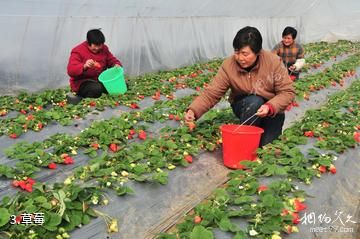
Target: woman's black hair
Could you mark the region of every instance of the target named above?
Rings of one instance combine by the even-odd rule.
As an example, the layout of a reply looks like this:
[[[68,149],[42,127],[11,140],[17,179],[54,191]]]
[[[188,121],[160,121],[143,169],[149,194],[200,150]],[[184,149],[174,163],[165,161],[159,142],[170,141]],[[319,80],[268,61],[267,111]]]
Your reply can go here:
[[[252,51],[256,54],[258,54],[262,48],[262,37],[260,33],[257,28],[248,26],[246,26],[238,31],[233,41],[233,46],[234,50],[239,50],[245,46],[249,46]]]
[[[290,34],[291,35],[293,39],[295,39],[297,35],[297,30],[295,28],[288,26],[284,29],[284,30],[282,34],[282,37],[286,36]]]
[[[101,29],[92,29],[87,32],[87,41],[89,45],[93,44],[98,45],[104,44],[105,40],[105,36],[103,34],[100,30]]]

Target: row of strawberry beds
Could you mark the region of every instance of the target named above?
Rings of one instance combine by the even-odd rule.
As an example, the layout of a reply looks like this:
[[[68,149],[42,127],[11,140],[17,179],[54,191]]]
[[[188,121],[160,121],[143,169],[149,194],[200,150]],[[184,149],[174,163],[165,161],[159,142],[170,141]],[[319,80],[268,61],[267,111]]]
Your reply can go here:
[[[330,86],[330,85],[335,86],[338,84],[343,87],[344,83],[344,78],[353,76],[355,74],[355,70],[360,64],[360,53],[356,52],[355,54],[349,57],[343,61],[332,65],[332,66],[325,69],[321,72],[315,74],[307,75],[294,83],[297,95],[297,99],[302,99],[308,100],[309,98],[310,92],[312,92],[323,89]]]
[[[314,44],[313,43],[307,44],[304,46],[306,54],[310,54],[306,59],[306,64],[302,70],[302,71],[307,72],[311,67],[316,68],[320,67],[323,64],[333,58],[334,60],[338,56],[344,54],[350,53],[357,50],[359,47],[359,43],[353,43],[349,41],[344,41],[340,40],[339,42],[333,43],[322,42]]]
[[[221,65],[221,60],[214,60],[210,62],[186,67],[173,71],[148,74],[138,77],[129,80],[129,90],[127,94],[115,97],[107,95],[95,100],[93,99],[84,99],[81,104],[77,105],[67,104],[66,100],[66,95],[69,91],[66,89],[48,90],[40,94],[31,94],[23,93],[16,97],[5,96],[0,98],[1,104],[0,115],[4,117],[9,111],[14,110],[20,112],[17,116],[1,119],[0,135],[7,135],[13,138],[17,138],[23,133],[30,129],[38,132],[51,122],[55,121],[63,125],[70,125],[74,119],[84,118],[88,113],[97,110],[102,110],[106,107],[114,108],[122,104],[136,109],[136,103],[140,100],[147,96],[152,96],[153,99],[160,99],[161,93],[169,99],[174,99],[173,94],[174,90],[186,87],[186,81],[197,90],[215,74],[215,70]]]
[[[175,232],[158,235],[162,239],[186,238],[195,239],[207,239],[214,238],[213,229],[217,228],[223,231],[232,232],[235,239],[248,238],[264,238],[281,239],[283,233],[288,234],[299,231],[296,226],[300,221],[300,213],[308,207],[304,204],[306,194],[296,186],[297,182],[302,182],[306,184],[311,184],[315,177],[321,177],[321,174],[328,172],[333,174],[337,171],[333,161],[337,159],[336,153],[343,153],[346,149],[356,147],[360,141],[360,97],[358,93],[360,89],[360,83],[358,79],[348,90],[336,94],[329,99],[328,103],[319,109],[307,111],[303,119],[284,131],[280,139],[258,150],[258,160],[245,162],[246,170],[235,170],[228,175],[230,179],[223,188],[217,189],[209,199],[199,205],[178,224]],[[314,143],[306,154],[302,153],[301,145]],[[232,220],[241,218],[246,221],[246,226],[241,227]],[[271,182],[266,185],[261,183],[265,177]]]
[[[23,133],[30,129],[36,131],[40,131],[53,120],[63,125],[70,125],[74,119],[82,118],[95,109],[104,111],[104,107],[116,107],[122,104],[131,107],[136,107],[136,102],[142,99],[146,96],[151,96],[155,99],[159,99],[161,94],[166,95],[167,98],[172,99],[174,90],[189,87],[199,91],[202,87],[206,85],[210,78],[215,75],[215,71],[222,62],[219,60],[215,60],[208,63],[194,65],[190,67],[186,67],[173,71],[148,74],[143,76],[130,79],[129,82],[130,89],[125,96],[117,97],[105,96],[97,100],[84,100],[82,105],[75,105],[67,104],[66,99],[67,89],[47,90],[39,94],[31,94],[23,93],[16,97],[5,96],[0,98],[1,106],[0,115],[4,117],[10,111],[16,111],[21,113],[13,118],[1,119],[0,135],[4,134],[16,139]],[[341,53],[350,52],[356,47],[356,44],[349,42],[339,42],[340,47],[327,46],[327,50],[329,54],[336,55],[340,53],[339,49],[342,49]],[[321,56],[317,56],[317,61],[323,61],[328,59]],[[310,62],[312,57],[309,57]]]
[[[159,139],[145,139],[144,134],[139,133],[138,137],[146,141],[141,144],[137,143],[109,146],[113,154],[97,157],[87,165],[76,170],[74,174],[65,180],[61,188],[58,183],[55,190],[69,191],[73,187],[77,187],[82,181],[91,182],[97,181],[94,191],[88,190],[87,201],[72,196],[72,191],[63,201],[53,196],[54,190],[49,190],[51,194],[43,195],[40,206],[35,202],[40,193],[38,188],[45,185],[38,183],[34,183],[31,178],[24,176],[13,181],[14,186],[18,186],[28,191],[33,191],[31,195],[18,197],[14,200],[4,199],[1,207],[4,212],[2,219],[2,230],[14,237],[23,231],[24,236],[38,235],[42,234],[51,237],[61,237],[76,226],[88,223],[88,216],[94,215],[90,205],[96,205],[100,201],[106,204],[107,199],[101,197],[104,188],[112,188],[120,195],[133,191],[124,185],[128,180],[145,181],[154,180],[165,184],[167,180],[167,173],[163,171],[164,168],[173,169],[175,164],[186,164],[192,160],[190,154],[196,154],[199,149],[194,149],[195,141],[199,147],[207,147],[211,150],[215,149],[214,138],[219,136],[207,132],[202,135],[195,136],[188,132],[188,127],[182,127],[174,132],[170,129],[166,128]],[[24,212],[32,213],[45,210],[45,226],[40,227],[6,224],[9,215],[19,215]],[[26,159],[27,163],[36,165],[52,156],[41,149],[42,145],[34,143],[32,150],[41,156],[34,156],[41,159],[35,161],[33,155]],[[84,137],[91,135],[92,138],[104,136],[103,132],[91,132],[84,131]],[[78,139],[59,137],[53,140],[61,140],[69,145],[71,140],[82,140],[80,135]],[[54,220],[52,214],[46,211],[58,212],[59,208],[64,208],[56,217],[62,220]],[[59,157],[66,161],[72,161],[70,156],[64,154]],[[57,230],[53,231],[50,226],[62,227],[61,235]],[[80,214],[87,219],[77,220],[72,219],[74,215],[80,216]],[[212,127],[213,120],[209,120],[203,128]],[[131,130],[127,130],[124,138],[134,135]],[[114,227],[114,219],[109,225],[109,232],[113,231],[110,226]],[[3,168],[6,174],[12,171],[8,168]],[[72,211],[75,206],[79,209],[76,213]],[[115,122],[125,124],[126,120]],[[17,176],[15,172],[8,177]],[[87,146],[91,142],[83,142]],[[29,151],[22,155],[29,155]],[[115,123],[108,121],[109,125]],[[217,114],[213,112],[209,116]],[[90,131],[96,129],[91,127]],[[86,191],[86,187],[81,187]],[[61,203],[65,200],[66,204]]]
[[[117,145],[117,147],[123,147],[129,143],[126,137],[132,137],[128,131],[135,126],[134,122],[143,121],[153,122],[167,120],[166,115],[173,119],[180,120],[182,114],[192,97],[186,97],[183,99],[164,102],[160,101],[153,107],[146,109],[142,112],[135,112],[123,114],[120,118],[95,124],[79,136],[71,137],[65,134],[57,134],[44,141],[42,144],[37,142],[33,144],[24,143],[15,145],[13,150],[8,151],[8,156],[12,158],[22,159],[22,162],[18,163],[16,169],[12,170],[1,170],[9,175],[17,174],[21,177],[31,176],[33,172],[40,169],[36,167],[45,167],[52,163],[63,163],[65,158],[59,155],[63,153],[70,153],[80,147],[85,147],[85,153],[92,155],[96,155],[96,149],[101,146],[104,150],[111,145]],[[323,72],[308,76],[294,83],[299,97],[301,96],[306,89],[314,87],[315,90],[319,90],[333,82],[338,82],[342,85],[345,78],[354,74],[356,66],[360,65],[360,58],[359,54],[355,54],[344,61],[337,64],[334,64],[332,68],[327,69]],[[53,153],[45,153],[46,148],[54,147],[56,145]],[[144,127],[137,129],[132,129],[132,132],[144,131]],[[33,158],[39,159],[37,163],[32,162]],[[169,110],[164,112],[163,108],[168,108]],[[23,170],[27,175],[21,174]],[[119,130],[114,130],[117,126]],[[310,94],[306,91],[304,94]],[[87,142],[87,144],[80,143]],[[118,146],[120,142],[122,145]]]
[[[218,140],[219,136],[217,130],[218,126],[224,122],[223,118],[214,121],[217,117],[218,113],[213,111],[206,117],[209,117],[206,125],[200,125],[194,132],[197,137],[192,137],[187,128],[181,128],[171,136],[171,131],[168,127],[164,136],[166,140],[149,140],[147,144],[136,144],[128,149],[120,150],[121,153],[96,159],[86,166],[77,170],[74,175],[65,180],[65,187],[72,187],[77,180],[87,180],[96,178],[100,184],[97,187],[96,195],[89,196],[88,204],[97,204],[103,187],[113,188],[120,196],[132,190],[123,185],[127,180],[131,179],[139,181],[150,180],[155,180],[161,183],[166,183],[166,174],[161,168],[166,167],[172,170],[177,161],[186,164],[184,160],[188,154],[197,154],[199,147],[205,148],[208,150],[214,150],[217,145],[213,143]],[[140,112],[132,112],[134,118],[129,118],[125,117],[122,122],[111,122],[103,128],[93,127],[94,133],[87,134],[83,139],[90,139],[84,145],[91,146],[89,153],[99,147],[98,143],[94,143],[94,135],[98,135],[106,128],[110,125],[123,125],[130,121],[139,120]],[[68,142],[58,148],[59,149],[73,150],[77,148],[70,142],[81,141],[81,137],[69,138],[64,135],[58,135],[52,139],[58,143]],[[176,114],[176,111],[162,112],[153,118],[150,113],[163,108],[159,107],[156,109],[149,109],[149,115],[144,114],[143,118],[151,121],[155,120],[165,120],[166,117],[171,118],[172,113]],[[67,236],[67,230],[73,229],[74,223],[78,223],[83,224],[88,222],[87,217],[84,222],[80,220],[68,224],[65,222],[58,222],[63,225],[62,229],[64,235]],[[52,155],[45,156],[44,151],[38,150],[42,147],[36,143],[34,147],[39,155],[35,157],[40,159],[41,163],[44,159],[45,164],[49,158],[53,160]],[[158,102],[158,104],[164,104],[165,108],[170,109],[179,103],[175,101],[168,101],[166,102]],[[123,135],[119,139],[128,138],[134,134],[130,130]],[[165,158],[168,156],[176,161],[163,161],[157,162],[156,159]],[[172,155],[162,153],[168,153],[169,149],[175,152],[177,148],[181,148]],[[52,200],[52,205],[58,206],[58,199]],[[201,141],[197,144],[195,142],[203,139],[204,135],[209,139],[206,141]],[[17,183],[25,181],[25,185],[29,183],[23,177],[22,180],[17,180]],[[147,157],[146,164],[137,162],[143,159]],[[120,159],[125,159],[128,155],[133,155],[124,160],[120,160],[124,164],[118,165]],[[68,156],[60,156],[61,161],[66,160]],[[115,228],[114,223],[109,223],[109,227]],[[170,134],[173,141],[169,143],[168,138]],[[149,177],[150,171],[155,171],[156,173]],[[209,129],[213,132],[207,132],[202,129]],[[195,131],[199,130],[204,131],[203,134]],[[184,100],[184,107],[189,103]],[[232,118],[228,111],[227,118]],[[30,153],[25,151],[23,155],[27,155]],[[102,135],[105,135],[114,130],[111,130]],[[49,140],[46,145],[52,145]],[[11,172],[8,168],[4,172]],[[47,215],[47,219],[54,215]],[[178,145],[186,145],[182,148]],[[62,154],[65,151],[57,151]],[[113,151],[118,151],[115,149],[111,147]],[[26,210],[32,211],[28,207]],[[68,214],[64,214],[66,219]],[[45,207],[49,205],[47,202]],[[32,210],[39,209],[37,207]],[[20,148],[17,149],[22,152]],[[198,145],[198,147],[192,147]],[[106,202],[106,199],[102,201]],[[40,230],[39,232],[44,233]]]
[[[40,150],[38,148],[37,153],[40,155],[36,155],[36,158],[39,158],[39,163],[43,166],[47,164],[52,155],[50,153],[49,155],[45,154]],[[28,172],[29,173],[34,172],[30,169],[35,166],[34,165],[29,163],[28,165],[26,162],[22,164],[21,163],[18,165],[20,169],[24,172]],[[157,171],[161,174],[159,174],[152,178],[154,178],[164,182],[166,182],[162,180],[166,179],[160,170],[157,167]],[[121,188],[116,186],[115,188],[119,194],[122,194],[132,190],[128,190],[128,188]],[[64,162],[62,161],[72,162],[72,160],[65,160],[68,158],[59,156],[57,162]],[[139,181],[143,181],[145,177],[139,176],[138,176],[133,177]],[[67,137],[63,135],[59,135],[57,136],[62,142]],[[210,143],[207,144],[208,148],[213,149],[215,145],[210,142]],[[121,172],[123,175],[128,176],[128,174],[126,171],[122,170]],[[69,146],[69,149],[74,150],[77,146],[71,145],[73,146]],[[13,174],[9,174],[9,170],[2,170],[8,175],[15,175]],[[67,142],[74,142],[74,139],[70,138]],[[91,148],[95,148],[99,147],[93,145],[98,145],[93,143]],[[80,178],[84,178],[84,173],[80,173]],[[140,171],[139,170],[144,172],[144,170],[140,170],[139,167],[136,167],[136,171]],[[90,149],[89,152],[94,153],[94,149]],[[98,167],[95,163],[94,169],[98,169]],[[168,165],[169,168],[173,168],[173,165]],[[21,175],[18,169],[17,175]],[[67,148],[62,146],[59,147],[61,148]],[[117,175],[116,171],[113,175]],[[137,113],[136,112],[137,118],[139,113]],[[21,176],[26,177],[26,174]],[[109,182],[106,182],[107,185],[109,185]],[[138,150],[133,151],[137,153]],[[53,165],[54,161],[50,164]],[[152,109],[150,109],[150,112],[152,112]],[[22,155],[28,155],[26,154],[28,153],[24,154]],[[85,170],[89,171],[89,169]],[[22,181],[24,180],[20,180],[20,182]],[[120,184],[122,183],[124,182],[120,182]],[[53,157],[52,160],[54,160]],[[69,182],[69,180],[66,181]],[[33,157],[32,155],[31,158]],[[48,166],[50,165],[49,163]],[[72,180],[74,179],[73,177]],[[70,181],[71,183],[71,178]]]
[[[24,175],[24,173],[29,172],[31,173],[31,168],[32,166],[30,162],[27,166],[25,162],[25,167],[20,168],[17,173],[11,174],[12,171],[5,167],[2,171],[6,176],[12,177],[17,174],[22,175],[24,178],[15,181],[18,186],[19,186],[30,191],[31,191],[32,187],[28,187],[29,185],[32,186],[32,180],[29,180],[29,178],[25,179],[26,175]],[[90,171],[94,171],[100,168],[101,162],[97,162],[91,165],[93,167],[87,167],[86,166],[84,170],[79,170],[80,172],[78,175],[80,179],[84,179],[87,176],[84,176],[84,172]],[[39,155],[35,157],[39,159],[38,163],[43,166],[44,166],[43,162],[48,162],[46,161],[50,158],[53,160],[57,160],[51,157],[54,155],[48,154],[48,155],[43,152],[38,150],[37,152]],[[214,139],[219,137],[215,133],[215,138],[214,138],[213,134],[208,132],[208,136],[212,135],[211,140],[210,140],[204,143],[201,143],[202,147],[205,147],[210,150],[214,150],[216,146],[213,142],[215,142]],[[158,166],[156,169],[157,174],[154,176],[152,178],[160,182],[166,183],[166,176]],[[123,179],[127,177],[128,177],[129,173],[121,168],[121,171],[115,172],[117,171],[112,171],[112,177],[116,178],[119,172],[121,174],[123,178],[120,180],[120,184],[122,187],[122,183],[128,179]],[[178,161],[182,162],[184,164],[185,163],[183,155],[187,156],[188,152],[182,150],[182,151],[175,155]],[[129,163],[131,167],[135,168],[134,170],[138,172],[147,172],[149,171],[143,169],[147,167],[148,166],[142,166],[142,164],[139,168],[136,164],[132,163]],[[161,151],[162,150],[167,147],[170,149],[175,147],[176,149],[176,143],[168,145],[163,142],[164,144],[156,148],[155,152],[159,150]],[[61,162],[65,162],[66,161],[70,163],[72,162],[72,158],[68,156],[60,155],[61,156],[56,158]],[[189,137],[189,134],[185,134],[188,136],[184,137],[181,136],[180,142],[183,144],[185,141],[191,142],[187,144],[188,147],[191,148],[191,144],[190,143],[192,143]],[[129,189],[125,187],[125,188],[116,186],[115,188],[116,190],[120,195],[132,190],[127,190]],[[137,175],[134,172],[130,177],[134,177],[135,180],[141,181],[146,180],[141,175]],[[58,141],[66,141],[67,137],[63,135],[58,135]],[[164,166],[165,165],[170,169],[174,168],[174,165],[166,163],[163,162],[160,166]],[[70,179],[66,180],[67,184],[75,179],[75,177],[71,177]],[[76,149],[76,146],[73,145],[68,148],[72,151]],[[92,143],[91,147],[94,148],[92,149],[99,147],[94,145],[98,144],[96,143]],[[68,141],[70,142],[74,142],[74,138],[69,138]],[[109,161],[106,162],[106,163],[101,166],[109,166]],[[111,185],[111,182],[107,181],[106,182],[107,186]],[[138,152],[138,148],[135,147],[134,153]],[[131,131],[129,131],[128,137],[132,135]],[[161,155],[152,155],[155,157],[161,157]],[[144,147],[140,147],[141,149],[145,149],[148,145]],[[182,110],[173,113],[183,112],[183,108]],[[135,117],[138,117],[139,112],[137,112]],[[104,175],[110,171],[105,171],[103,174]],[[149,148],[154,147],[152,143]],[[152,118],[151,114],[150,116],[149,114],[148,118]],[[208,125],[212,127],[213,127],[212,123]],[[47,157],[43,158],[41,158],[45,155],[47,155]],[[113,158],[111,161],[115,161],[117,160]],[[188,102],[187,101],[184,105],[184,106],[188,104]],[[195,151],[191,153],[195,154],[197,152]],[[141,155],[138,154],[139,160]],[[113,222],[112,226],[116,225]],[[190,161],[189,157],[186,158]],[[158,119],[162,117],[158,116]],[[170,118],[171,113],[168,117]],[[186,128],[182,130],[187,130]],[[99,161],[104,161],[103,159]],[[175,104],[176,106],[176,102],[174,102]],[[90,149],[90,151],[94,151],[92,150]],[[191,149],[187,149],[188,151]],[[132,171],[130,170],[128,169],[128,171]],[[124,121],[128,121],[128,118],[127,120]],[[169,107],[169,105],[166,106]],[[149,111],[152,112],[152,110]],[[164,116],[164,114],[161,115]],[[50,164],[47,165],[50,166]],[[75,141],[77,140],[76,138]],[[62,148],[61,146],[60,149]],[[24,153],[23,156],[25,155]],[[65,234],[66,236],[66,231]]]

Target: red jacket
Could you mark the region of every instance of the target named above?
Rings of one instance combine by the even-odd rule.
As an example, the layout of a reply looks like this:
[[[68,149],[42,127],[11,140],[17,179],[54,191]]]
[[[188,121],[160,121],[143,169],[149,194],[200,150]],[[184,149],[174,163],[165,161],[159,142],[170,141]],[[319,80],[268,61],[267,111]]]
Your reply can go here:
[[[81,84],[87,79],[91,79],[98,80],[99,74],[108,68],[112,67],[116,64],[122,66],[121,62],[111,53],[105,44],[103,48],[99,53],[95,54],[88,49],[88,45],[87,40],[72,49],[67,68],[67,72],[70,77],[70,86],[73,91],[78,92]],[[99,68],[91,68],[84,71],[83,66],[88,59],[92,59],[98,62],[102,66]]]

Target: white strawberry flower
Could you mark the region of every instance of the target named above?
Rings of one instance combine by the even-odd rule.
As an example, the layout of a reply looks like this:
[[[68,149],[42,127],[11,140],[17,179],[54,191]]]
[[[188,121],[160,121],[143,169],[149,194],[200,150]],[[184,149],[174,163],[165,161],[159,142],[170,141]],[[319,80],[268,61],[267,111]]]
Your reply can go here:
[[[249,231],[249,235],[251,236],[255,236],[258,235],[258,232],[253,229]]]

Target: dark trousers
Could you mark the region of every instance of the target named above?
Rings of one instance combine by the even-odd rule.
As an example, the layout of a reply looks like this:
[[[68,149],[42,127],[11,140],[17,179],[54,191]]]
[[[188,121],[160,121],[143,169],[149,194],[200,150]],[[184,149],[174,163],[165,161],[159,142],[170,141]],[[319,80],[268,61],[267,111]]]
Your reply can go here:
[[[77,95],[86,98],[99,98],[103,93],[107,94],[108,93],[104,86],[101,82],[89,79],[81,84],[78,92]]]
[[[267,144],[271,142],[281,135],[282,131],[282,127],[284,123],[285,117],[284,113],[279,113],[272,117],[268,117],[260,118],[258,117],[252,125],[257,126],[265,130],[261,137],[260,143],[260,147]],[[266,101],[262,97],[254,95],[245,96],[237,97],[231,105],[234,113],[239,119],[241,124],[250,117],[257,112],[261,105],[263,105]],[[251,124],[256,117],[254,117],[244,124],[247,125]]]

